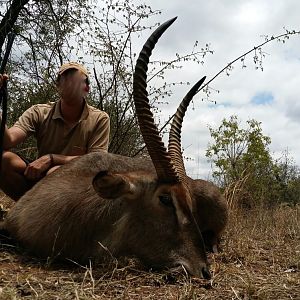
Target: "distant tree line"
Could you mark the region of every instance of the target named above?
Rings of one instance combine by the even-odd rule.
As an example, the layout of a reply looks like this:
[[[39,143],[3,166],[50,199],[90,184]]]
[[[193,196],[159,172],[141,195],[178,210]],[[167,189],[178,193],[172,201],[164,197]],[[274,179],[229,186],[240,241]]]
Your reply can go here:
[[[228,120],[224,118],[221,124],[217,129],[209,127],[210,133],[213,141],[209,146],[205,155],[211,160],[213,167],[213,178],[223,190],[231,207],[249,207],[259,206],[268,207],[283,203],[294,205],[300,202],[300,171],[293,161],[286,150],[283,154],[281,158],[277,159],[272,158],[269,147],[271,143],[270,137],[264,135],[261,127],[261,123],[253,119],[247,121],[247,128],[241,128],[241,123],[237,116],[233,115]]]

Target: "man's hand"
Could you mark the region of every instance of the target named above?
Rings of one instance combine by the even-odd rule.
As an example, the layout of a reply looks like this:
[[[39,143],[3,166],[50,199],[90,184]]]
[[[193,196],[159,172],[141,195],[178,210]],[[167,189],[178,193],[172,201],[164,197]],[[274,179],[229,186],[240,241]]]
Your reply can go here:
[[[7,81],[9,77],[8,76],[7,74],[2,74],[4,75],[0,74],[0,89],[2,86],[4,81]]]
[[[44,176],[46,171],[51,167],[51,163],[52,164],[50,155],[45,155],[32,162],[27,166],[25,171],[24,174],[27,179],[35,181],[40,179]]]

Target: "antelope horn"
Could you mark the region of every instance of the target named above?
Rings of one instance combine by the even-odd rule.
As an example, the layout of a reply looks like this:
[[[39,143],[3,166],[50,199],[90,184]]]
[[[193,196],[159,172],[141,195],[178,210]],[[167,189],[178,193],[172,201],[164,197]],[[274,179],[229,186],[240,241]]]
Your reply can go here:
[[[149,154],[151,158],[157,173],[158,179],[165,182],[179,182],[179,177],[173,165],[170,157],[167,152],[156,125],[155,126],[153,115],[150,108],[147,90],[147,74],[149,58],[158,40],[164,32],[176,19],[177,17],[162,24],[153,32],[144,45],[142,51],[141,51],[137,60],[133,77],[133,96],[140,129]]]
[[[190,90],[183,99],[180,104],[174,116],[171,126],[169,137],[168,151],[174,165],[178,173],[180,181],[184,181],[186,177],[186,174],[182,155],[181,148],[181,131],[183,119],[188,106],[193,97],[204,81],[205,81],[206,77],[201,78]]]

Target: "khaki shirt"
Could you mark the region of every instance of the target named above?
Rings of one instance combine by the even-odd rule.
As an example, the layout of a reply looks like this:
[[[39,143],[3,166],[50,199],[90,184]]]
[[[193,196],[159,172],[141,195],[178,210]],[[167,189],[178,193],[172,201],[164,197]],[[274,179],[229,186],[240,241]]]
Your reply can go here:
[[[65,123],[60,111],[60,101],[44,104],[37,104],[26,110],[14,125],[24,131],[28,136],[33,134],[36,138],[39,157],[49,153],[71,156],[80,155],[101,150],[108,150],[109,135],[110,129],[110,122],[108,114],[85,103],[83,111],[79,121],[71,128]]]

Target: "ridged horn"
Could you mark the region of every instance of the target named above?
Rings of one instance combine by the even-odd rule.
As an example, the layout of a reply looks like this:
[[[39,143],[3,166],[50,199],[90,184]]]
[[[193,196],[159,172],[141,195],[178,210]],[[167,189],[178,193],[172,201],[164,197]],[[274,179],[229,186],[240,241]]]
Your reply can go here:
[[[182,155],[181,146],[181,131],[183,119],[187,109],[193,97],[196,93],[207,77],[204,77],[198,81],[189,91],[183,99],[180,104],[173,118],[169,135],[168,151],[172,161],[178,173],[180,181],[184,181],[186,177],[186,174]]]
[[[149,59],[156,44],[158,40],[168,27],[178,18],[176,17],[159,26],[150,36],[144,45],[142,51],[141,51],[137,60],[133,77],[133,96],[140,129],[149,154],[155,167],[157,174],[159,180],[165,182],[179,182],[179,177],[173,165],[170,157],[167,152],[156,125],[155,126],[153,115],[150,108],[147,90],[147,74]]]

